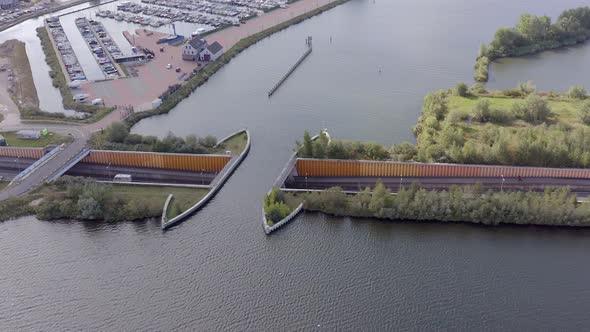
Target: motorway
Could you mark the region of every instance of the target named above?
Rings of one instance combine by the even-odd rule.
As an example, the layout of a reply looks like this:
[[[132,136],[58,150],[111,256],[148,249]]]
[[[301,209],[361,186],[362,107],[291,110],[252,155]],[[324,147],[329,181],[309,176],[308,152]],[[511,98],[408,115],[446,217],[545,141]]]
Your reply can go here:
[[[285,183],[285,188],[292,189],[301,189],[320,190],[338,186],[347,191],[359,191],[368,186],[373,187],[379,178],[392,192],[398,192],[400,187],[407,188],[414,182],[420,183],[421,187],[430,190],[444,190],[453,185],[464,186],[481,183],[484,190],[490,189],[496,191],[502,190],[509,191],[544,191],[546,187],[560,187],[567,186],[580,197],[586,197],[590,195],[590,179],[550,178],[493,178],[473,177],[469,178],[461,177],[446,178],[438,177],[386,177],[382,178],[372,177],[326,177],[298,176],[290,177]]]
[[[178,184],[209,185],[217,175],[216,173],[197,172],[187,171],[181,171],[165,169],[120,166],[84,163],[78,163],[67,172],[66,175],[90,177],[100,181],[112,181],[115,174],[128,174],[132,176],[133,182]]]
[[[15,197],[26,193],[42,184],[60,168],[75,157],[86,147],[87,141],[93,132],[105,128],[114,122],[122,120],[123,113],[119,110],[115,110],[96,123],[83,126],[74,124],[58,123],[46,123],[3,125],[0,122],[0,131],[15,131],[25,129],[31,129],[40,130],[44,129],[64,135],[68,135],[72,137],[72,142],[66,145],[55,155],[45,163],[41,165],[28,176],[24,179],[0,191],[0,201]]]

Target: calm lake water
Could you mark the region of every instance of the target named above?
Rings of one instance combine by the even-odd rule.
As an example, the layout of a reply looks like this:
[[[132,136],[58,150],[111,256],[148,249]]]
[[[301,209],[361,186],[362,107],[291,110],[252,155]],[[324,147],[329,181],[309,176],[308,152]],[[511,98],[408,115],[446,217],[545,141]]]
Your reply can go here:
[[[423,94],[461,81],[472,82],[474,56],[480,43],[489,40],[498,26],[513,25],[522,11],[557,16],[563,9],[588,3],[584,1],[444,1],[352,1],[264,40],[242,53],[169,114],[140,122],[133,131],[144,134],[213,134],[220,137],[247,126],[253,134],[252,153],[207,207],[179,226],[162,234],[157,221],[112,224],[73,222],[41,222],[31,217],[0,224],[0,298],[0,330],[17,330],[302,330],[585,330],[590,324],[586,310],[590,305],[588,253],[590,230],[557,229],[533,227],[484,227],[456,224],[385,223],[374,220],[333,218],[318,214],[304,214],[270,237],[264,235],[261,225],[262,197],[282,169],[303,129],[314,131],[327,126],[334,137],[377,141],[388,144],[412,139],[411,128],[419,115]],[[583,66],[586,46],[558,53],[549,53],[523,60],[507,60],[493,66],[491,87],[507,88],[532,78],[541,89],[565,90],[569,85],[590,83],[589,66]],[[266,93],[305,49],[304,38],[313,35],[314,52],[270,100]]]

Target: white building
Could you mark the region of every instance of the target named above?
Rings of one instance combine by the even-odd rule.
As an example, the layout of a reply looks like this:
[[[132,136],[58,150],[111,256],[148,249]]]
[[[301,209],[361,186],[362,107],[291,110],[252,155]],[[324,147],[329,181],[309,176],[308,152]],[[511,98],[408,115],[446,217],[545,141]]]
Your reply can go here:
[[[200,59],[200,55],[202,51],[208,47],[208,43],[204,39],[198,36],[186,42],[183,47],[182,56],[183,60],[187,60],[196,61]]]
[[[218,59],[223,53],[223,47],[218,42],[214,42],[214,43],[210,45],[200,52],[200,60],[203,61],[214,61]]]

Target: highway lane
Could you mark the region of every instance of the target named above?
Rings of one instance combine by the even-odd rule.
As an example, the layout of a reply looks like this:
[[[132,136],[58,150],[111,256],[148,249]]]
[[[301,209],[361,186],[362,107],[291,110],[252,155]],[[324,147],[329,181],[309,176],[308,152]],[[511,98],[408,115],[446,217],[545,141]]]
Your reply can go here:
[[[87,125],[83,125],[63,123],[34,123],[7,125],[0,123],[0,131],[14,131],[26,129],[40,130],[45,129],[72,137],[72,142],[66,145],[55,155],[48,161],[39,167],[24,179],[1,191],[0,192],[0,201],[15,197],[26,193],[42,184],[61,167],[78,155],[85,147],[90,136],[94,132],[106,128],[111,124],[122,120],[124,115],[123,111],[115,110],[97,122]]]
[[[581,197],[589,196],[590,192],[590,179],[543,178],[475,178],[455,177],[451,178],[433,177],[385,177],[381,178],[375,177],[313,177],[298,176],[289,178],[285,183],[286,188],[297,189],[308,189],[319,190],[337,186],[347,191],[359,191],[368,186],[373,188],[378,178],[393,192],[398,192],[400,188],[408,188],[413,182],[417,182],[424,188],[430,190],[444,190],[453,185],[465,186],[480,183],[484,189],[512,191],[543,191],[547,187],[562,187],[566,186]]]

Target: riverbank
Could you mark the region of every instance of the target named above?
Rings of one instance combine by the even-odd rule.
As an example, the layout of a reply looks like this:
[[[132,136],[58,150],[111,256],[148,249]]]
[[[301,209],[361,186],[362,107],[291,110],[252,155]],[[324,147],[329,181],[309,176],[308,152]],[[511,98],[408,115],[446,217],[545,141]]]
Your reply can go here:
[[[250,46],[267,37],[292,25],[297,24],[307,19],[322,13],[348,1],[349,0],[336,0],[298,16],[256,33],[252,35],[241,39],[228,50],[218,59],[207,66],[171,95],[158,107],[154,109],[136,113],[126,119],[127,123],[132,126],[141,120],[155,115],[166,114],[187,97],[200,86],[206,82],[213,75],[233,58]],[[209,36],[211,41],[215,39],[211,36]]]
[[[522,14],[518,23],[514,28],[504,27],[497,30],[493,41],[487,45],[482,45],[477,58],[475,68],[476,72],[475,79],[479,82],[488,82],[488,63],[501,58],[527,56],[549,50],[553,50],[571,46],[587,41],[590,37],[590,22],[588,18],[590,14],[590,7],[580,7],[563,11],[554,25],[548,16],[537,16],[529,14]]]
[[[11,125],[16,125],[20,123],[20,118],[24,116],[31,111],[39,108],[39,101],[36,88],[33,79],[31,68],[24,43],[15,39],[6,41],[0,45],[0,64],[1,72],[0,87],[3,91],[0,94],[0,102],[6,107],[5,112],[8,121],[4,124]]]
[[[133,221],[159,217],[162,213],[162,203],[170,192],[177,198],[175,203],[181,208],[188,208],[194,202],[194,198],[204,196],[206,192],[202,189],[194,188],[151,186],[137,186],[121,184],[109,184],[99,183],[90,179],[64,176],[50,185],[44,185],[28,195],[0,202],[0,222],[28,215],[33,215],[42,220],[66,219],[77,220],[92,220],[108,222]]]
[[[415,183],[393,195],[379,181],[374,188],[367,188],[358,194],[348,195],[336,187],[321,191],[298,195],[290,200],[304,200],[303,207],[306,212],[321,212],[337,216],[372,218],[401,222],[413,221],[462,222],[494,226],[504,224],[550,226],[590,227],[590,204],[577,202],[575,195],[571,194],[567,188],[547,189],[544,193],[526,192],[483,192],[479,186],[465,187],[452,187],[448,190],[438,191],[425,190]],[[293,195],[287,192],[287,196]]]

